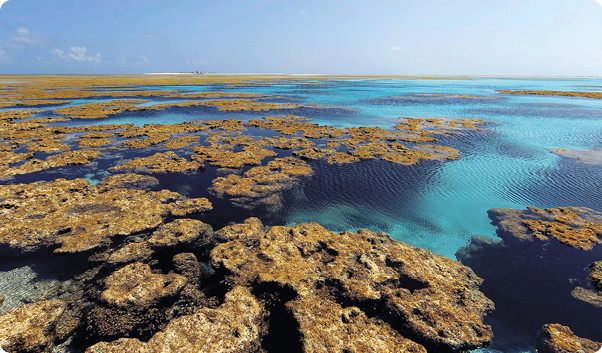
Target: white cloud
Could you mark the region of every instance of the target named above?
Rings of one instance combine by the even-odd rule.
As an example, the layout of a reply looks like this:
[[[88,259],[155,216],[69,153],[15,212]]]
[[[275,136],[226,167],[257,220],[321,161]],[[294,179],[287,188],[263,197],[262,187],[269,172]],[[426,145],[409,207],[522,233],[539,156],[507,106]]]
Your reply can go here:
[[[593,0],[595,1],[601,5],[602,7],[602,0]]]
[[[50,50],[50,54],[58,58],[66,60],[73,60],[81,62],[88,62],[94,64],[100,64],[102,59],[102,55],[98,53],[93,56],[87,56],[87,49],[84,47],[70,47],[70,52],[66,54],[64,51],[55,48]]]
[[[139,54],[138,59],[139,59],[136,64],[139,65],[146,65],[150,64],[150,60],[147,57],[140,55]]]
[[[0,47],[0,62],[7,60],[11,59],[10,58],[8,54],[4,49],[3,51]]]
[[[10,39],[13,43],[21,45],[38,46],[43,46],[52,41],[49,38],[40,33],[35,32],[23,27],[19,27],[14,33],[11,39]]]
[[[0,0],[0,8],[1,8],[3,4],[7,2],[9,0]]]
[[[402,48],[397,46],[393,46],[392,48],[391,46],[391,50],[397,51],[401,51],[402,49]]]
[[[211,64],[212,63],[206,60],[195,60],[193,61],[186,61],[186,65],[189,66],[203,66]]]

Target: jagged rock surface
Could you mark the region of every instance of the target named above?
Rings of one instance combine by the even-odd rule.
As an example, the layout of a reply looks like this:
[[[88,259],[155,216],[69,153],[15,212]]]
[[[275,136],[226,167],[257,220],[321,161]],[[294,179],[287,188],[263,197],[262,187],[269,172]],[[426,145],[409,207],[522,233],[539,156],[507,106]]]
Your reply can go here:
[[[596,290],[602,294],[602,260],[593,263],[589,265],[590,272],[589,279],[592,284]]]
[[[541,328],[536,337],[536,345],[538,353],[593,353],[598,352],[602,346],[602,343],[595,342],[588,339],[578,337],[572,332],[570,328],[559,324],[546,324]]]
[[[503,209],[493,209],[488,211],[492,224],[499,227],[498,233],[502,238],[506,235],[511,235],[524,240],[548,240],[550,236],[564,245],[585,250],[590,250],[597,244],[602,243],[602,214],[591,209],[583,207],[568,207],[550,208],[543,210],[528,206],[527,210]]]
[[[0,215],[5,221],[0,227],[0,246],[17,253],[32,252],[43,247],[59,245],[55,253],[69,253],[80,252],[108,245],[114,236],[123,236],[155,228],[161,225],[166,216],[202,212],[210,210],[210,202],[205,199],[185,199],[180,194],[166,190],[151,192],[140,190],[119,189],[107,190],[92,185],[84,179],[57,179],[53,182],[11,185],[0,186]]]
[[[43,301],[21,306],[8,312],[0,317],[0,347],[9,352],[50,352],[54,346],[54,342],[57,336],[56,329],[57,323],[60,319],[66,308],[66,302],[59,300]]]
[[[125,352],[138,353],[172,352],[176,353],[195,352],[203,353],[226,352],[238,353],[255,352],[263,352],[261,345],[261,340],[266,331],[265,319],[266,313],[264,308],[250,292],[249,290],[243,287],[236,287],[226,295],[224,303],[218,309],[202,309],[194,315],[187,315],[171,321],[163,331],[156,334],[147,342],[143,342],[137,339],[122,338],[113,342],[101,342],[87,349],[85,353],[118,353]]]
[[[356,233],[348,232],[338,234],[327,230],[315,223],[303,224],[292,227],[272,227],[265,233],[259,219],[250,219],[243,225],[230,226],[216,232],[216,240],[225,241],[211,252],[213,266],[227,275],[229,283],[250,287],[269,284],[294,291],[297,299],[286,305],[299,319],[305,315],[318,315],[311,319],[304,317],[305,322],[321,322],[320,314],[300,312],[304,298],[319,297],[333,309],[336,305],[356,306],[365,312],[379,312],[385,322],[378,329],[368,324],[375,331],[397,330],[399,334],[431,349],[442,351],[473,349],[489,345],[492,338],[491,328],[482,322],[483,316],[493,309],[493,303],[477,290],[482,280],[470,269],[454,261],[411,246],[393,241],[388,235],[362,230]],[[313,336],[308,332],[307,336],[302,332],[305,347],[326,345],[330,343],[305,341],[327,339]],[[349,330],[339,330],[336,340],[344,340]],[[309,330],[311,325],[301,325]]]

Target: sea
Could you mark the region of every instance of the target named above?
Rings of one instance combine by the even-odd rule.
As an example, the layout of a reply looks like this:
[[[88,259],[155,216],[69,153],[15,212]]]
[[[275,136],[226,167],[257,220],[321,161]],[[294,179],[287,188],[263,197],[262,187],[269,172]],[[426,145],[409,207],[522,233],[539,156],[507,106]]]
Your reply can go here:
[[[486,317],[485,322],[493,326],[494,344],[480,352],[535,352],[534,338],[542,324],[558,323],[571,327],[579,336],[602,342],[602,309],[573,298],[569,294],[574,287],[587,285],[587,264],[602,259],[602,245],[590,251],[570,249],[559,244],[502,243],[486,211],[495,208],[547,208],[571,206],[588,207],[602,213],[602,166],[553,154],[549,149],[593,150],[602,148],[602,100],[576,97],[503,94],[499,90],[533,90],[602,92],[602,78],[473,78],[451,79],[324,79],[317,80],[286,80],[242,85],[228,84],[159,87],[184,92],[237,92],[266,94],[265,102],[302,104],[308,107],[287,110],[224,112],[211,107],[173,108],[158,111],[125,113],[94,120],[75,119],[54,125],[79,125],[133,123],[140,126],[151,123],[169,124],[200,120],[238,119],[246,121],[263,117],[291,114],[312,118],[311,122],[340,128],[370,126],[392,130],[402,117],[424,118],[477,119],[484,121],[476,129],[464,130],[449,136],[441,136],[436,143],[460,150],[459,158],[443,161],[425,161],[409,166],[375,160],[334,166],[323,161],[309,161],[315,174],[284,193],[282,207],[276,211],[238,209],[208,193],[212,178],[221,171],[209,168],[195,175],[159,175],[160,188],[167,188],[190,197],[208,197],[215,207],[207,222],[216,227],[256,215],[267,225],[292,225],[314,221],[333,231],[354,231],[364,228],[387,233],[394,239],[467,264],[484,280],[481,290],[496,303],[496,311]],[[93,183],[108,175],[108,168],[149,151],[110,152],[90,166],[69,167],[17,177],[1,184],[82,177]],[[59,107],[106,101],[110,99],[81,99]],[[151,97],[147,105],[179,101]],[[163,152],[165,148],[153,147],[152,152]],[[280,150],[280,157],[291,154]],[[151,86],[137,89],[159,89]],[[257,130],[257,134],[271,133]],[[465,251],[472,244],[472,252]]]

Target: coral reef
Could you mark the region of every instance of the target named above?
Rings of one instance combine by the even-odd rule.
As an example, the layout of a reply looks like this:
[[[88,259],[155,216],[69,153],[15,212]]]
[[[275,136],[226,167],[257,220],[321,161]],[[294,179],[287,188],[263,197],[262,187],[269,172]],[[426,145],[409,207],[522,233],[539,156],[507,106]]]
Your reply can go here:
[[[0,245],[4,250],[18,253],[35,251],[42,247],[58,245],[54,253],[67,253],[80,252],[109,245],[113,236],[123,236],[155,228],[162,224],[164,217],[176,214],[187,214],[193,212],[205,212],[211,209],[210,203],[205,199],[201,199],[201,204],[192,205],[178,193],[163,190],[158,192],[147,192],[142,190],[118,189],[108,190],[102,187],[96,187],[82,179],[57,179],[53,182],[11,185],[0,186],[1,214],[6,221],[0,227]]]
[[[152,352],[209,352],[234,352],[238,353],[255,352],[263,352],[261,345],[261,340],[265,334],[266,328],[265,321],[266,311],[259,301],[245,287],[236,287],[231,291],[227,293],[223,304],[218,309],[201,309],[198,313],[181,317],[170,322],[162,332],[156,334],[147,342],[143,342],[137,339],[122,338],[111,343],[101,342],[87,349],[86,353]]]
[[[602,343],[594,342],[584,338],[577,337],[568,327],[557,324],[546,324],[539,331],[536,338],[536,342],[537,352],[542,353],[597,353],[602,346]]]
[[[84,165],[95,159],[99,158],[102,152],[85,150],[78,150],[76,151],[70,151],[50,156],[44,161],[36,159],[27,158],[28,154],[19,154],[19,156],[10,156],[14,158],[24,158],[29,159],[28,161],[15,167],[8,167],[0,165],[0,179],[5,179],[17,175],[26,174],[67,166]]]
[[[293,157],[288,157],[284,158],[278,158],[269,162],[267,166],[254,167],[245,172],[243,176],[231,174],[226,177],[219,177],[213,180],[212,188],[208,191],[221,198],[227,197],[231,201],[233,205],[245,208],[252,208],[262,205],[269,205],[276,209],[281,208],[281,200],[280,193],[285,190],[291,188],[298,183],[299,178],[309,176],[313,174],[311,167],[306,163]]]
[[[246,227],[238,225],[216,232],[217,240],[232,239],[217,246],[211,253],[213,265],[225,274],[231,284],[258,288],[268,285],[270,293],[293,291],[287,296],[294,300],[285,303],[288,309],[298,321],[306,352],[321,346],[331,349],[344,346],[349,333],[365,328],[374,332],[391,332],[396,329],[399,333],[382,342],[374,337],[374,342],[391,350],[391,343],[396,342],[415,351],[423,351],[419,344],[440,351],[465,350],[487,346],[492,340],[491,328],[482,323],[483,316],[493,309],[493,303],[477,290],[481,280],[469,268],[446,258],[394,241],[386,234],[362,230],[356,233],[347,232],[339,234],[328,231],[315,223],[303,224],[292,227],[271,227],[266,234],[257,219],[247,220]],[[360,327],[346,329],[337,320],[360,321]],[[318,325],[333,328],[332,335],[315,335],[318,329]],[[384,321],[373,319],[361,321],[362,317],[377,312]],[[329,311],[341,313],[339,317],[330,317]],[[363,342],[354,342],[360,348]]]
[[[589,279],[592,284],[596,290],[602,294],[602,260],[593,263],[589,265],[590,272]]]
[[[17,352],[38,353],[51,351],[54,346],[57,335],[56,328],[66,307],[66,302],[58,300],[42,301],[27,305],[24,305],[9,311],[0,317],[0,347],[9,352]]]
[[[139,158],[121,164],[110,168],[109,171],[113,172],[154,173],[188,173],[204,169],[204,165],[196,161],[190,161],[185,158],[179,157],[174,151],[169,151],[164,153],[157,153],[151,156]]]
[[[543,210],[528,206],[527,210],[501,209],[493,209],[488,212],[493,224],[499,227],[503,233],[511,234],[521,239],[528,240],[538,239],[547,240],[551,237],[568,246],[586,250],[592,249],[594,245],[602,242],[602,214],[587,208],[568,207],[550,208]]]
[[[103,192],[111,190],[120,188],[131,189],[136,189],[147,190],[160,184],[157,178],[146,175],[142,175],[131,173],[126,173],[124,174],[118,174],[106,177],[98,184],[99,191]]]
[[[602,99],[602,92],[592,92],[570,91],[555,91],[533,90],[499,90],[498,92],[505,94],[533,95],[557,96],[574,97],[591,98],[598,99]]]
[[[201,162],[208,162],[208,164],[222,168],[241,168],[246,165],[261,165],[261,160],[270,157],[275,157],[278,155],[274,151],[261,148],[250,142],[243,148],[243,152],[234,152],[230,150],[234,147],[230,145],[212,144],[208,146],[193,147],[192,149],[196,154],[190,157],[194,160]]]
[[[602,165],[602,150],[598,149],[590,150],[580,150],[572,149],[568,150],[564,149],[547,149],[548,151],[561,156],[564,157],[576,160],[577,161],[583,163],[595,165]]]

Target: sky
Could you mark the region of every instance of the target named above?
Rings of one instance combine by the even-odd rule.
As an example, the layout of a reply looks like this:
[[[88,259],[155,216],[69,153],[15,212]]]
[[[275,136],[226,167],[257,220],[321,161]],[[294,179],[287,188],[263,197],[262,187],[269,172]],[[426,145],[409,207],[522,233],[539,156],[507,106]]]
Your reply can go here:
[[[237,0],[204,1],[200,0],[7,0],[0,6],[0,74],[134,74],[154,72],[185,72],[386,75],[515,75],[602,76],[602,4],[592,0],[501,0],[497,1],[469,0],[454,1],[444,0],[302,0],[243,1]]]

